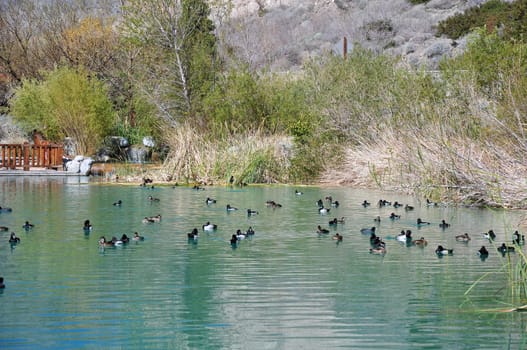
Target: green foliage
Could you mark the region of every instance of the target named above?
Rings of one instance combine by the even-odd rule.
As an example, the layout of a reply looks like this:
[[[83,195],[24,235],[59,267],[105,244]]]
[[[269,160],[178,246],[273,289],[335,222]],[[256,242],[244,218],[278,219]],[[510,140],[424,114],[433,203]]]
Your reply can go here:
[[[86,72],[73,70],[67,67],[63,67],[47,73],[43,82],[25,81],[21,87],[16,90],[15,96],[11,102],[12,112],[15,118],[28,130],[36,129],[41,130],[48,139],[61,143],[64,137],[73,137],[78,143],[80,153],[89,154],[94,151],[103,137],[107,135],[114,125],[115,116],[104,85],[95,78],[89,76]]]
[[[437,30],[437,36],[445,35],[453,39],[457,39],[467,34],[471,31],[479,27],[486,27],[489,32],[491,32],[498,28],[502,28],[502,34],[505,39],[524,40],[527,38],[527,0],[520,0],[510,3],[498,0],[491,0],[479,6],[473,7],[468,9],[463,13],[452,16],[443,21],[439,22]]]

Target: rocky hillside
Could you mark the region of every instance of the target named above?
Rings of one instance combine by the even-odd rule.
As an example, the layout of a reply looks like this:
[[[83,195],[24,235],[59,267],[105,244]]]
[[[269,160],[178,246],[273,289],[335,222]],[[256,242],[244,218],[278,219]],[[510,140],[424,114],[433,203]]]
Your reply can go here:
[[[343,54],[343,37],[347,38],[349,51],[357,43],[363,46],[377,51],[400,56],[413,65],[425,64],[429,69],[434,69],[441,58],[462,51],[465,45],[465,39],[456,41],[443,37],[436,37],[435,27],[438,22],[469,7],[481,5],[487,0],[432,0],[425,3],[415,5],[406,0],[232,0],[233,8],[228,19],[218,19],[219,33],[230,48],[254,68],[270,67],[274,71],[290,70],[300,67],[305,60],[327,51]]]

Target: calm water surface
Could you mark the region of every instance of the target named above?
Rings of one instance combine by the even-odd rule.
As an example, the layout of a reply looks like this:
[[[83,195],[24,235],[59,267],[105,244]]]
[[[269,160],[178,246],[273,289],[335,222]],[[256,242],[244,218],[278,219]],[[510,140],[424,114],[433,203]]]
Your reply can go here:
[[[0,292],[0,349],[327,349],[523,349],[527,347],[525,315],[521,313],[497,313],[483,310],[507,306],[508,298],[504,294],[505,274],[497,273],[485,279],[467,297],[463,293],[486,272],[498,272],[505,260],[480,234],[491,229],[497,232],[497,243],[512,241],[512,226],[522,213],[445,207],[428,207],[415,198],[397,194],[340,188],[300,188],[305,194],[296,196],[294,187],[272,186],[238,188],[212,187],[199,191],[184,187],[158,187],[151,189],[134,186],[101,185],[70,178],[5,178],[0,178],[0,206],[13,207],[13,213],[0,213],[0,225],[7,226],[22,239],[19,245],[11,247],[8,242],[9,232],[0,232],[0,275],[6,278],[6,288]],[[385,257],[369,254],[369,239],[359,229],[372,226],[377,215],[383,219],[377,229],[388,245]],[[146,240],[121,247],[101,249],[97,243],[100,236],[130,235],[137,230]],[[411,229],[415,238],[423,236],[430,242],[426,248],[407,247],[392,238],[402,229]],[[242,241],[234,250],[228,242],[237,229],[246,230],[250,225],[257,231],[252,239]],[[315,202],[330,195],[341,203],[327,215],[319,215]],[[335,217],[345,217],[345,224],[332,228],[329,236],[321,237],[316,234],[317,225],[328,228],[328,221]],[[391,207],[378,208],[375,204],[381,198],[416,206],[411,212]],[[438,244],[454,249],[454,255],[439,258],[433,253]],[[141,224],[142,217],[162,214],[161,223]],[[492,254],[482,262],[476,252],[485,243]],[[187,234],[194,227],[201,229],[198,241],[188,243]],[[207,221],[218,224],[218,231],[204,233],[200,227]],[[474,238],[467,244],[456,242],[454,236],[466,232]],[[85,234],[82,229],[84,219],[90,219],[94,227],[91,233]],[[429,221],[432,225],[418,229],[415,224],[417,216]],[[275,210],[265,206],[266,200],[274,200],[284,206]],[[35,228],[27,232],[21,228],[26,219],[35,224]],[[339,231],[345,239],[339,245],[330,236]],[[442,218],[453,225],[444,231],[438,225]],[[224,209],[227,202],[241,210],[229,213]],[[205,197],[217,198],[217,204],[206,206]],[[401,220],[389,221],[391,211],[401,215]],[[247,208],[258,210],[259,214],[248,218]],[[368,209],[360,205],[365,199],[374,203]],[[111,205],[120,198],[123,202],[122,208]],[[159,203],[146,200],[149,195],[159,198]]]

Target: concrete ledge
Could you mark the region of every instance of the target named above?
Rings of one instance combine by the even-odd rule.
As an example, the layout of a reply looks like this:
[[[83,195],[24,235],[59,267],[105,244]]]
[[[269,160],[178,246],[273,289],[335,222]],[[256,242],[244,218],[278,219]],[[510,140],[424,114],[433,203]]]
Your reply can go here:
[[[3,168],[5,169],[0,169],[0,176],[73,176],[80,177],[80,176],[84,177],[87,176],[80,173],[73,173],[60,170],[47,169],[43,168],[32,168],[28,171],[20,170],[22,169],[17,169],[13,170]]]

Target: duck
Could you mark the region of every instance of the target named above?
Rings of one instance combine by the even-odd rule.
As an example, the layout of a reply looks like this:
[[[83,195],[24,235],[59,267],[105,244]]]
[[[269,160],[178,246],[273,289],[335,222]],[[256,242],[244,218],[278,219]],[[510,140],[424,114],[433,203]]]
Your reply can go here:
[[[393,204],[394,209],[395,208],[398,208],[403,206],[404,205],[397,202],[399,201],[395,201]]]
[[[373,220],[374,222],[379,223],[381,222],[381,217],[380,216],[376,216]]]
[[[147,217],[143,217],[145,218],[142,221],[142,223],[146,224],[150,223],[154,223],[155,221],[151,218]]]
[[[304,192],[299,191],[295,189],[295,195],[299,196],[304,194],[302,193]]]
[[[217,225],[216,224],[212,224],[208,221],[206,224],[202,225],[202,229],[205,231],[213,231],[217,229]]]
[[[22,228],[26,230],[26,231],[30,230],[35,226],[27,221],[26,220],[23,226],[22,224]]]
[[[328,214],[330,212],[330,208],[326,208],[322,206],[321,208],[320,206],[318,210],[320,214]]]
[[[12,208],[8,207],[1,207],[0,205],[0,212],[12,212]]]
[[[250,209],[247,209],[247,215],[250,216],[257,215],[258,213],[258,211]]]
[[[249,236],[253,236],[255,233],[254,229],[253,229],[251,225],[246,232],[246,235]]]
[[[513,243],[518,245],[522,244],[523,240],[522,239],[523,236],[520,236],[519,232],[516,230],[513,234],[513,241],[512,241]]]
[[[236,246],[238,242],[238,239],[236,234],[233,234],[230,240],[231,247],[232,246]]]
[[[341,242],[343,240],[343,236],[338,233],[337,233],[333,236],[332,237],[333,240],[338,240],[336,241]]]
[[[13,244],[17,244],[20,243],[20,238],[16,236],[15,232],[12,232],[9,239],[9,243]]]
[[[328,222],[328,223],[330,226],[334,226],[338,225],[338,219],[336,218],[333,219]]]
[[[486,257],[490,254],[489,253],[485,246],[482,246],[478,251],[478,255],[481,257]]]
[[[371,203],[366,200],[364,200],[361,205],[366,208],[367,207],[371,205]]]
[[[506,244],[504,243],[499,247],[496,249],[503,254],[510,252],[515,252],[515,248],[512,246],[506,246]]]
[[[329,234],[329,230],[321,227],[319,224],[317,228],[317,233],[320,234]]]
[[[134,232],[133,238],[131,238],[135,241],[143,241],[144,239],[144,237],[139,235],[138,232]]]
[[[147,218],[153,221],[154,222],[160,222],[162,218],[161,214],[157,214],[159,215],[152,216]]]
[[[436,254],[439,255],[452,255],[453,253],[453,249],[445,249],[442,245],[438,245],[438,246],[435,251]]]
[[[101,236],[98,242],[99,246],[102,247],[113,247],[114,245],[113,241],[107,241],[105,237],[106,236]]]
[[[4,279],[3,277],[0,277],[0,289],[4,289],[5,288]]]
[[[113,206],[121,206],[122,204],[122,200],[118,200],[118,201],[113,203]]]
[[[226,205],[226,210],[229,211],[235,211],[239,209],[235,207],[233,207],[229,204]]]
[[[205,202],[206,202],[207,205],[213,204],[217,202],[216,200],[209,197],[207,197]]]
[[[199,229],[195,228],[189,233],[187,233],[187,236],[189,240],[197,240],[198,238],[199,232],[198,234],[198,230]]]
[[[430,201],[427,197],[426,202],[427,206],[438,206],[438,203]]]
[[[381,207],[387,206],[391,206],[392,203],[389,201],[382,199],[380,199],[378,203],[378,206]]]
[[[359,231],[363,234],[370,234],[375,233],[375,227],[370,227],[372,228],[363,228]]]
[[[242,232],[239,228],[236,233],[236,237],[238,240],[242,240],[246,238],[247,236],[246,234],[242,233]]]
[[[267,200],[265,204],[268,207],[272,207],[273,209],[276,208],[281,208],[282,206],[282,205],[278,203],[273,200]]]
[[[129,243],[130,239],[129,238],[126,234],[123,234],[121,237],[120,241],[124,244],[125,244]]]
[[[428,242],[426,241],[424,237],[419,238],[421,239],[414,240],[413,239],[412,244],[418,246],[423,247],[427,246]]]
[[[406,233],[403,229],[400,234],[396,236],[396,239],[401,242],[411,242],[412,238],[411,235],[411,231],[409,230],[406,231]]]
[[[340,204],[338,200],[334,201],[331,201],[330,204],[332,207],[338,208]]]
[[[90,220],[85,220],[84,223],[83,230],[86,231],[91,231],[93,227],[91,223],[90,224]]]
[[[0,232],[4,232],[9,231],[9,228],[5,226],[0,226]]]
[[[152,202],[158,202],[161,200],[158,198],[156,198],[150,195],[149,197],[148,195],[148,200]]]
[[[117,237],[113,236],[111,240],[111,242],[113,245],[114,246],[121,246],[125,243],[121,240],[117,239]]]
[[[323,208],[324,206],[322,199],[319,199],[316,203],[316,204],[318,207],[319,208]]]
[[[470,235],[469,237],[468,233],[463,233],[465,234],[458,235],[455,237],[456,241],[463,242],[467,242],[471,240]]]
[[[483,237],[489,240],[489,241],[493,241],[496,237],[496,235],[493,230],[489,230],[487,233],[483,233]]]
[[[414,207],[407,204],[406,204],[404,208],[406,211],[410,211],[414,210]]]
[[[447,222],[443,219],[439,225],[439,227],[444,229],[450,227],[450,224],[449,223],[445,223]]]
[[[392,212],[389,217],[392,221],[393,220],[400,219],[400,215],[396,215],[396,214]]]
[[[420,218],[418,218],[417,221],[417,225],[419,226],[426,225],[430,225],[430,222],[426,222],[424,221]]]
[[[380,247],[370,248],[369,250],[370,254],[373,254],[382,255],[386,254],[386,248],[383,246],[378,246]]]

